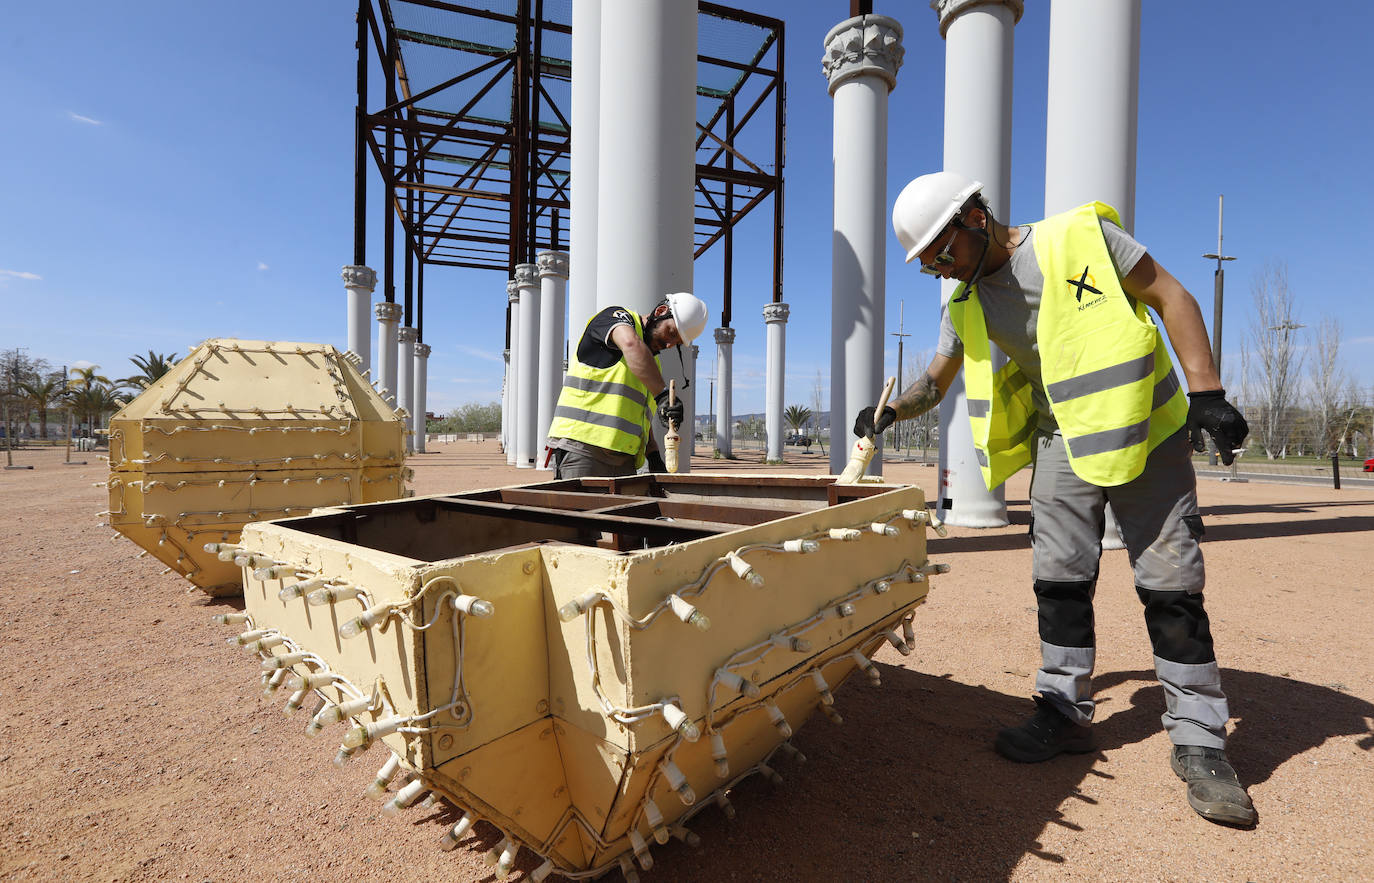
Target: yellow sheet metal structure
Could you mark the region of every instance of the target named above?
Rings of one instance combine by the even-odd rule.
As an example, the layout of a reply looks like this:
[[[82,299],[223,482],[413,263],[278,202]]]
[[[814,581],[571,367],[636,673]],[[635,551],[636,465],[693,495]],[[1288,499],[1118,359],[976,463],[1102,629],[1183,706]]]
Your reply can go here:
[[[268,679],[289,669],[293,703],[316,691],[326,702],[311,730],[317,732],[343,715],[341,759],[377,743],[404,768],[422,783],[393,794],[394,809],[427,789],[468,813],[443,844],[450,849],[472,819],[486,819],[506,836],[490,857],[502,874],[523,846],[546,859],[535,878],[554,872],[572,878],[594,877],[633,858],[647,870],[652,843],[689,835],[682,823],[747,774],[774,774],[768,761],[819,706],[834,718],[832,689],[858,668],[878,680],[870,655],[885,641],[909,653],[912,612],[926,597],[928,575],[943,570],[926,559],[926,504],[919,488],[876,484],[836,487],[826,478],[691,475],[578,480],[341,508],[244,528],[241,544],[255,566],[244,568],[245,602],[241,641],[259,653]]]

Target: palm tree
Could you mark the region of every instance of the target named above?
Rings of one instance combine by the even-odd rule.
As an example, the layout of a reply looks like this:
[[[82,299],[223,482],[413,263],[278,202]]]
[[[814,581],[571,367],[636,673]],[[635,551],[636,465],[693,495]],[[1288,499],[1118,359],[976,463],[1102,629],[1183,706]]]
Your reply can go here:
[[[791,405],[786,408],[783,415],[785,420],[792,429],[795,434],[801,434],[802,427],[812,418],[813,414],[812,410],[800,405]]]
[[[50,376],[45,379],[38,375],[18,384],[18,390],[37,411],[41,439],[47,439],[47,414],[49,406],[61,398],[65,385],[59,376]]]
[[[99,365],[93,365],[83,368],[72,368],[70,373],[74,379],[68,381],[67,395],[78,410],[83,422],[89,423],[92,431],[96,426],[89,420],[94,412],[94,407],[101,400],[94,394],[98,389],[111,390],[113,385],[109,378],[96,373]]]
[[[160,354],[150,349],[146,356],[134,356],[129,359],[138,368],[140,373],[126,378],[121,378],[117,383],[141,390],[145,389],[169,371],[178,361],[176,353]]]

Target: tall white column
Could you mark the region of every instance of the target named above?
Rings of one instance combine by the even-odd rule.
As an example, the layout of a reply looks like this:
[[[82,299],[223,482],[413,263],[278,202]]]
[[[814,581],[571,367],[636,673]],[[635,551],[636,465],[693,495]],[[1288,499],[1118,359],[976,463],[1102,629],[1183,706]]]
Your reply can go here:
[[[371,295],[375,288],[377,276],[374,270],[364,265],[348,265],[343,267],[341,276],[347,292],[347,349],[359,357],[359,372],[371,372],[371,332],[368,313]]]
[[[680,430],[680,440],[679,451],[680,461],[679,472],[689,472],[691,459],[695,455],[696,409],[696,390],[694,386],[685,388],[679,386],[680,397],[684,407],[683,421]],[[696,368],[700,350],[696,344],[683,347],[683,359],[686,369],[685,373],[688,378],[695,378],[697,374]]]
[[[995,217],[1004,223],[1010,223],[1013,55],[1014,26],[1023,12],[1022,0],[937,0],[933,4],[946,45],[944,116],[944,168],[978,179],[984,185],[982,193]],[[1003,487],[988,491],[979,468],[968,418],[964,379],[961,371],[947,391],[939,410],[940,434],[937,506],[941,517],[950,524],[971,527],[994,527],[1008,524]],[[942,282],[942,302],[947,303],[958,283],[955,279]],[[993,346],[994,366],[1005,364],[1005,357]]]
[[[543,450],[547,442],[547,434],[553,420],[556,403],[562,387],[564,346],[567,339],[565,331],[565,297],[569,268],[569,256],[563,252],[545,251],[537,256],[540,296],[538,386],[538,402],[536,420],[536,468],[552,471],[552,462],[547,460]]]
[[[1045,215],[1052,215],[1096,199],[1116,207],[1127,232],[1133,231],[1137,142],[1140,25],[1142,12],[1140,0],[1054,0],[1050,19],[1045,190]],[[1107,506],[1103,548],[1124,549],[1115,515]],[[1091,44],[1099,61],[1092,77],[1081,77],[1081,48]],[[1083,138],[1083,108],[1093,108],[1092,138]]]
[[[571,125],[570,178],[570,253],[567,333],[568,351],[574,352],[588,320],[597,310],[598,178],[602,0],[576,0],[573,4],[571,46],[572,75],[570,105]]]
[[[885,249],[888,234],[886,180],[888,98],[904,55],[901,24],[880,14],[852,17],[833,28],[825,37],[822,65],[833,101],[834,212],[832,267],[831,424],[833,429],[830,462],[832,472],[841,472],[848,460],[851,445],[838,441],[863,407],[874,405],[881,392],[885,293]],[[881,445],[869,471],[881,474]]]
[[[399,347],[398,362],[397,403],[411,416],[406,418],[407,429],[413,425],[414,389],[414,348],[418,338],[417,330],[413,327],[403,326],[398,329],[397,338]],[[406,446],[407,451],[414,451],[414,436],[407,435]]]
[[[727,327],[721,327],[714,330],[714,338],[717,345],[716,416],[716,439],[715,448],[724,458],[733,456],[732,441],[733,412],[732,379],[732,352],[737,330]]]
[[[631,0],[602,0],[599,129],[599,160],[597,234],[597,308],[618,304],[647,315],[668,293],[693,289],[693,260],[697,19],[696,3]],[[666,351],[662,359],[664,376],[685,392],[691,353]],[[684,395],[685,409],[692,412],[690,396]],[[661,442],[662,430],[654,420],[655,431]],[[683,458],[684,472],[690,461]]]
[[[520,293],[515,278],[506,283],[510,314],[510,344],[507,350],[506,393],[506,407],[503,413],[506,435],[505,448],[507,464],[513,466],[517,465],[517,436],[519,400],[520,396],[519,359],[520,345],[519,341]]]
[[[416,342],[414,349],[414,384],[412,417],[414,434],[414,450],[420,453],[425,453],[427,429],[427,362],[432,347],[422,342]]]
[[[377,321],[378,355],[376,387],[383,398],[394,407],[398,407],[400,403],[396,396],[397,390],[397,327],[402,314],[402,305],[383,301],[376,303],[374,308]]]
[[[515,266],[515,278],[519,294],[519,325],[518,368],[519,388],[516,410],[517,419],[516,464],[517,468],[533,468],[537,450],[536,442],[539,392],[539,332],[540,316],[538,266],[526,263]]]
[[[766,326],[766,406],[765,417],[767,436],[767,460],[782,461],[784,436],[783,421],[785,390],[785,327],[790,311],[788,304],[779,302],[768,304],[762,309]]]
[[[502,450],[507,455],[508,463],[513,462],[512,445],[510,441],[512,380],[511,375],[511,351],[506,347],[503,351],[503,380],[501,396],[501,415],[500,438]]]

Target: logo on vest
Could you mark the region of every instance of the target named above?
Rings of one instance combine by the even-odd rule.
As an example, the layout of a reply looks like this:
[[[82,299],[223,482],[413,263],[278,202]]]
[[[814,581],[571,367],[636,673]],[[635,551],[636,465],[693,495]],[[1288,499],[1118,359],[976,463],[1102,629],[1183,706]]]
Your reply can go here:
[[[1099,304],[1105,301],[1105,296],[1100,289],[1094,287],[1095,279],[1089,272],[1089,267],[1085,265],[1084,271],[1078,279],[1069,278],[1065,281],[1075,289],[1075,299],[1079,303],[1078,310],[1080,311]],[[1098,296],[1085,303],[1081,300],[1085,291]]]

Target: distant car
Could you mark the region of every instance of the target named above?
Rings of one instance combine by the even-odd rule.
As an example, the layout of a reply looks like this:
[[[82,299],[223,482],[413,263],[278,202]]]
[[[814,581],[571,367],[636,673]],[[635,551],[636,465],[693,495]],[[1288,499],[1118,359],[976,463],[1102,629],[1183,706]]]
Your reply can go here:
[[[811,438],[798,434],[792,434],[785,438],[785,444],[800,446],[809,448],[813,441]]]
[[[1374,458],[1370,458],[1365,461],[1363,469],[1364,472],[1374,472]]]

